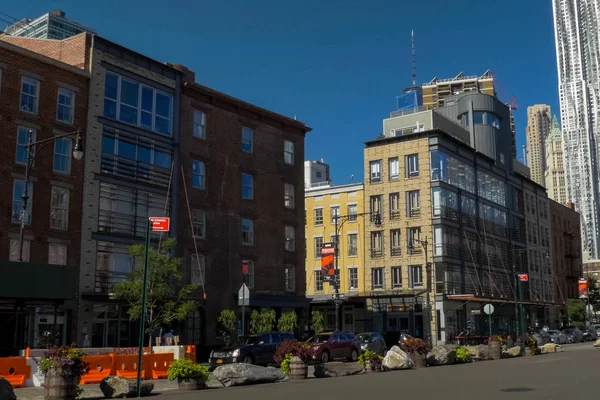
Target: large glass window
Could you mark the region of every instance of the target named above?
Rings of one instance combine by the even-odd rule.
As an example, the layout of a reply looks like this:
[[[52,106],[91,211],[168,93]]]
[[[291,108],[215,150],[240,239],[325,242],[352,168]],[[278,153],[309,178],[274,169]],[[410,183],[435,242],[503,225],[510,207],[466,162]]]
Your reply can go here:
[[[504,206],[506,205],[506,187],[504,182],[498,178],[484,171],[479,170],[477,173],[478,187],[478,195],[488,200],[501,205]]]
[[[242,199],[246,199],[251,200],[254,198],[254,194],[253,175],[244,173],[242,173]]]
[[[245,218],[243,218],[242,221],[242,244],[245,245],[250,246],[254,245],[254,220]]]
[[[285,140],[284,143],[284,163],[287,165],[294,165],[294,146],[295,148],[294,143],[293,141]]]
[[[96,276],[95,291],[98,293],[110,293],[115,284],[126,279],[129,275],[134,265],[134,260],[128,253],[128,246],[109,242],[99,242],[97,244],[96,258],[97,256],[96,267]]]
[[[20,106],[20,110],[23,111],[34,114],[38,114],[39,94],[39,81],[31,78],[26,77],[22,77],[21,87]]]
[[[379,159],[378,161],[374,161],[370,162],[370,182],[372,183],[376,183],[381,182],[381,162]]]
[[[389,159],[389,179],[394,180],[399,178],[399,161],[398,157],[394,157]]]
[[[440,217],[452,219],[455,219],[455,213],[450,211],[457,211],[458,207],[457,200],[457,194],[451,190],[443,189],[439,187],[432,189],[432,201],[433,217]]]
[[[408,178],[418,177],[419,175],[419,161],[418,154],[414,154],[406,156],[405,162],[405,166],[406,176]]]
[[[69,189],[54,186],[51,190],[51,203],[50,226],[51,228],[64,230],[68,229],[69,196]]]
[[[205,183],[205,165],[203,161],[193,160],[193,166],[192,187],[199,189],[204,189]]]
[[[113,73],[107,71],[105,79],[104,116],[113,119],[130,124],[162,134],[168,135],[172,134],[173,97],[167,93]]]
[[[71,165],[71,147],[72,141],[68,138],[62,138],[55,141],[54,147],[53,168],[54,172],[62,174],[69,174]]]
[[[465,161],[461,159],[448,155],[443,152],[435,150],[431,152],[431,181],[442,181],[471,193],[475,193],[475,177],[474,168]]]
[[[73,91],[60,88],[58,89],[57,110],[57,121],[59,121],[71,125],[73,124],[74,112],[74,100],[75,96]]]
[[[385,273],[384,268],[372,268],[372,286],[373,290],[380,290],[384,289],[385,283],[384,285]]]
[[[247,127],[243,127],[242,130],[242,150],[243,152],[252,153],[253,151],[253,133],[254,133],[253,129]]]
[[[206,116],[204,112],[196,110],[194,110],[193,119],[193,125],[194,123],[193,132],[193,136],[197,138],[204,139],[206,134]]]

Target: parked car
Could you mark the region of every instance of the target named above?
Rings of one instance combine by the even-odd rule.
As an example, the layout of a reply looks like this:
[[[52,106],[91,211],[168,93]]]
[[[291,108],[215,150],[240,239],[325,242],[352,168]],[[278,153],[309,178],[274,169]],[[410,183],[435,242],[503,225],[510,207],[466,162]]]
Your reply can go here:
[[[577,328],[568,328],[563,330],[563,332],[567,337],[567,342],[570,343],[576,343],[583,342],[583,335],[582,331]]]
[[[547,344],[552,342],[550,334],[546,331],[545,330],[541,330],[532,334],[533,338],[537,341],[537,345],[540,346]]]
[[[273,359],[277,346],[287,339],[296,339],[292,333],[272,333],[268,334],[254,335],[241,337],[231,345],[210,353],[209,362],[212,369],[220,365],[234,363],[246,363],[251,364],[266,365],[274,362]]]
[[[360,348],[361,352],[368,350],[370,350],[380,355],[384,355],[387,351],[387,346],[382,335],[380,333],[372,332],[366,333],[361,333],[356,336],[360,343]]]
[[[549,330],[548,333],[552,342],[552,343],[559,344],[566,344],[568,340],[566,335],[562,332],[557,330]]]
[[[311,351],[311,360],[318,362],[325,363],[331,360],[345,358],[349,361],[357,361],[361,346],[360,342],[354,334],[340,331],[334,332],[326,332],[315,335],[305,342],[312,346]]]
[[[596,329],[591,326],[586,328],[582,329],[583,335],[583,340],[586,341],[594,341],[598,339],[598,335]]]
[[[598,336],[599,338],[600,336],[600,324],[595,324],[590,326],[594,329],[595,329]]]

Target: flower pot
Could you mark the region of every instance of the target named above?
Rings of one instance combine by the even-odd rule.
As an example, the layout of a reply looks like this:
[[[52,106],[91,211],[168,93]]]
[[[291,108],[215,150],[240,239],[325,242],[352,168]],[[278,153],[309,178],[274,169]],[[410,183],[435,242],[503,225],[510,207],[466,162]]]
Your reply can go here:
[[[47,373],[45,376],[44,387],[44,400],[76,400],[78,393],[78,384],[80,377],[72,374],[72,371],[52,368]]]
[[[295,379],[293,380],[302,379],[307,379],[308,373],[308,365],[303,360],[298,357],[294,356],[290,362],[290,366],[289,379]]]
[[[414,367],[415,368],[425,368],[426,366],[426,356],[425,354],[421,354],[417,352],[410,352],[409,355],[410,359],[413,361]]]
[[[204,389],[207,387],[206,382],[200,378],[190,377],[192,378],[184,379],[178,379],[178,386],[180,390],[185,391],[192,391]]]
[[[488,344],[490,356],[491,361],[492,360],[498,360],[502,358],[502,347],[499,341],[490,341]]]

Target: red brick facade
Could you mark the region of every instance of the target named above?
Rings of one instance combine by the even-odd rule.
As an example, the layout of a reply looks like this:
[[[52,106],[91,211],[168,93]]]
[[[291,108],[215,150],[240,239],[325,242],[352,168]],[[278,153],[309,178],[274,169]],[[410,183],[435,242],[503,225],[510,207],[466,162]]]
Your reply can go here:
[[[89,64],[89,60],[90,54],[89,50],[92,37],[89,33],[82,33],[72,37],[62,40],[42,40],[30,38],[6,36],[1,36],[0,40],[45,56],[69,65],[82,69]]]

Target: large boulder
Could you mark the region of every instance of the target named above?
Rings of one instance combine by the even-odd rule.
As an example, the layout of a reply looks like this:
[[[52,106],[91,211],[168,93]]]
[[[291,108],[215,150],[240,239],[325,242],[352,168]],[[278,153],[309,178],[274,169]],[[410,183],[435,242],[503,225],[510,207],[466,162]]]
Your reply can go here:
[[[314,370],[314,376],[318,378],[336,377],[354,375],[362,373],[364,370],[360,364],[356,363],[350,363],[332,362],[334,363],[320,364],[315,365]]]
[[[239,364],[230,364],[219,366],[214,370],[213,375],[218,381],[226,387],[248,385],[266,383],[272,383],[284,380],[285,377],[279,368],[265,367],[249,364],[241,363]]]
[[[595,342],[594,347],[600,348],[600,339],[599,339]]]
[[[548,343],[540,347],[541,354],[546,354],[551,353],[562,352],[562,348],[560,345],[553,343]]]
[[[513,346],[515,347],[508,348],[507,350],[503,351],[503,357],[510,358],[517,357],[521,355],[521,348],[517,346]]]
[[[438,346],[431,349],[427,355],[427,364],[431,366],[451,365],[455,362],[456,358],[456,349],[448,348],[444,346]]]
[[[116,398],[137,397],[137,381],[132,379],[128,379],[118,376],[109,376],[102,380],[99,385],[100,389],[106,398]],[[143,397],[149,396],[154,388],[154,384],[149,382],[142,382],[141,395]]]
[[[383,370],[395,370],[410,369],[414,367],[414,363],[406,353],[397,346],[393,346],[387,353],[382,363]]]
[[[12,386],[9,381],[5,379],[0,377],[0,400],[16,400],[17,398],[15,394]]]
[[[489,347],[486,345],[477,345],[473,346],[464,346],[467,350],[470,357],[474,360],[478,361],[482,361],[489,360],[490,358],[489,351]]]

